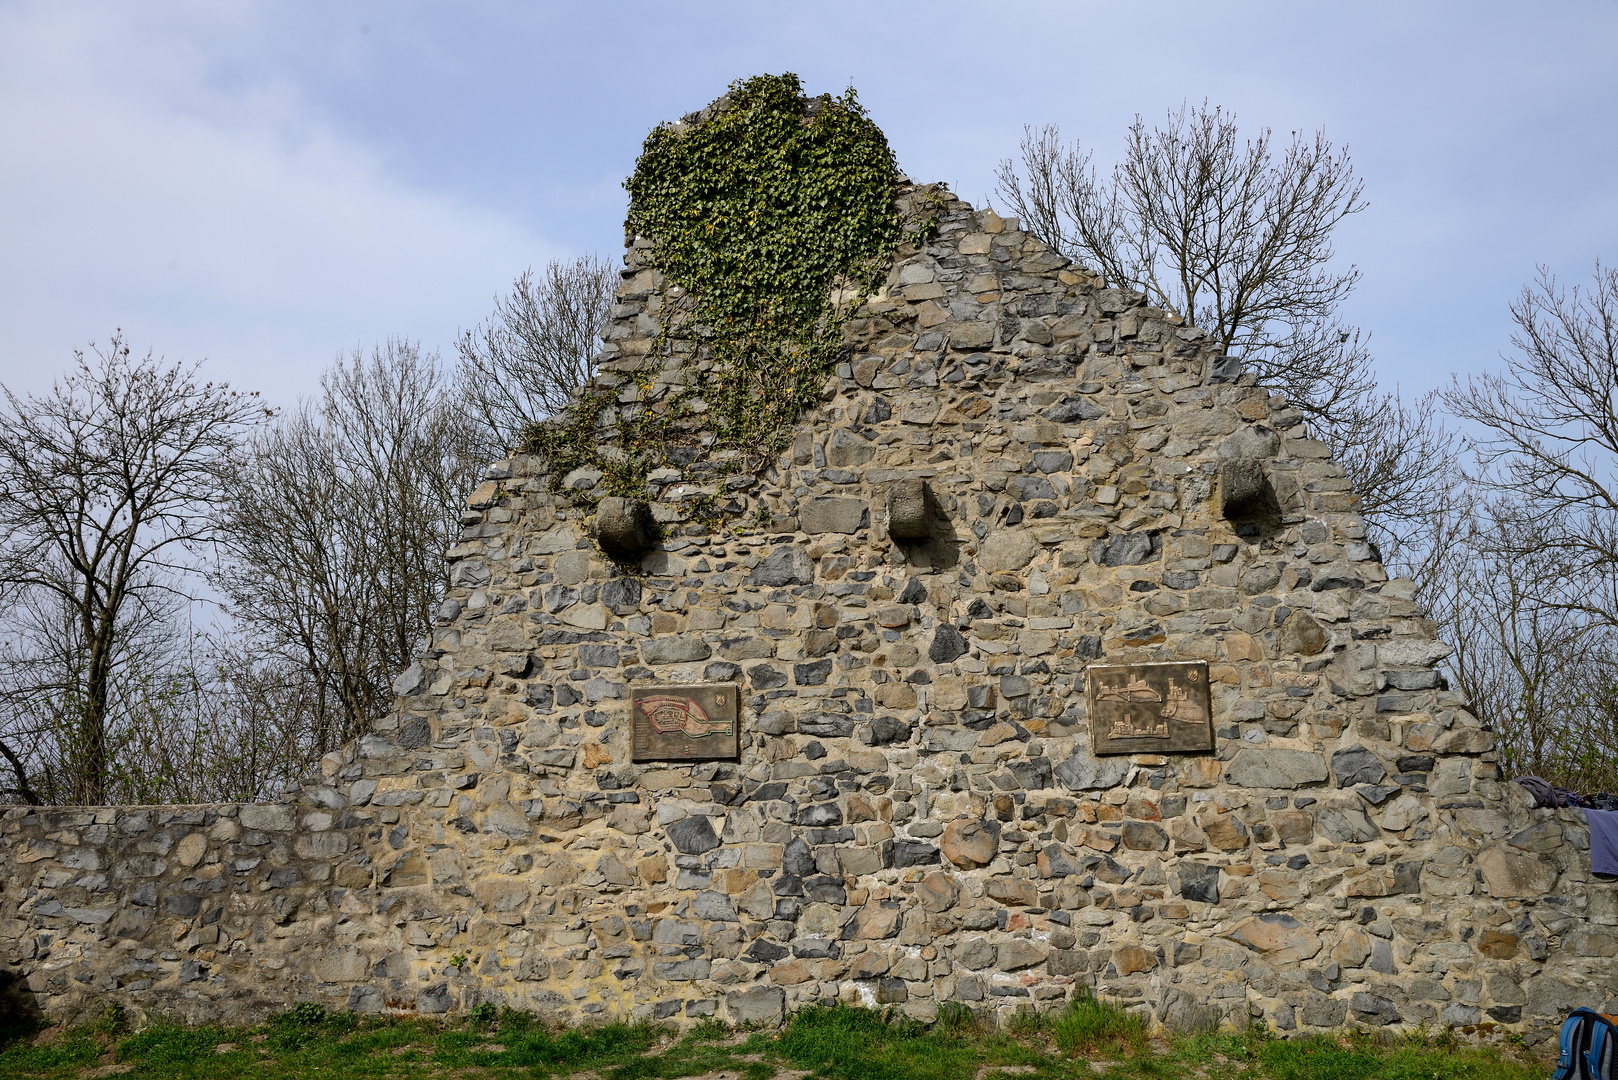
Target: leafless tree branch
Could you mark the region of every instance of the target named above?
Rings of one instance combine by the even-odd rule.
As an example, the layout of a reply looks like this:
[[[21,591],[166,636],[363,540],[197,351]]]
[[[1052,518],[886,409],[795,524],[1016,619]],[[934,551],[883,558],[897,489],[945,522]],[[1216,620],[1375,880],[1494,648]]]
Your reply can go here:
[[[566,406],[573,391],[594,373],[593,359],[600,349],[598,336],[616,292],[619,274],[609,262],[586,255],[571,262],[551,260],[537,276],[531,268],[517,278],[509,295],[496,298],[494,315],[476,328],[463,332],[456,345],[462,364],[459,385],[470,416],[470,423],[487,459],[492,460],[521,442],[524,432],[532,425]]]

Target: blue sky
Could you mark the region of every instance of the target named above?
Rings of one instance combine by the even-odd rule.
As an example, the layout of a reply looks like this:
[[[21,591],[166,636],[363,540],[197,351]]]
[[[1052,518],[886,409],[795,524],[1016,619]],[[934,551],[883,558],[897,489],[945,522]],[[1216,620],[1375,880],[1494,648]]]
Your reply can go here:
[[[813,93],[855,86],[911,177],[945,181],[974,203],[992,193],[995,162],[1015,152],[1023,123],[1058,123],[1109,164],[1136,112],[1153,121],[1188,98],[1233,108],[1244,128],[1325,129],[1351,152],[1371,207],[1339,230],[1338,255],[1365,274],[1346,314],[1370,331],[1384,381],[1418,391],[1497,363],[1510,331],[1506,305],[1542,261],[1571,281],[1587,278],[1596,258],[1618,261],[1618,8],[1609,3],[1352,4],[824,3],[217,3],[74,4],[0,1],[0,382],[38,391],[70,363],[72,348],[123,326],[133,343],[176,358],[207,359],[205,371],[285,405],[309,390],[338,350],[394,334],[449,352],[457,329],[477,322],[518,271],[552,257],[621,250],[622,182],[649,128],[706,104],[738,76],[795,70]]]

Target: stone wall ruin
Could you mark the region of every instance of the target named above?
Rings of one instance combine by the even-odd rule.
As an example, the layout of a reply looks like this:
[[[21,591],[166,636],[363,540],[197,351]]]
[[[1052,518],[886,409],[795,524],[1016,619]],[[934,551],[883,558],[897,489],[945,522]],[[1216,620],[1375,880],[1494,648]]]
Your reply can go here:
[[[1282,1032],[1350,1025],[1435,1025],[1542,1040],[1573,1004],[1618,1011],[1618,886],[1591,878],[1582,811],[1538,810],[1497,772],[1492,738],[1433,668],[1447,653],[1402,581],[1381,567],[1344,474],[1291,408],[1212,350],[1200,331],[1073,266],[1006,220],[946,196],[934,239],[902,252],[788,454],[756,478],[697,463],[654,473],[651,509],[663,536],[628,573],[593,545],[585,496],[602,477],[581,470],[556,494],[535,459],[499,462],[469,500],[452,580],[428,649],[397,681],[397,709],[376,731],[334,755],[288,805],[4,810],[0,826],[0,959],[53,1019],[98,1012],[105,1003],[196,1019],[252,1020],[302,999],[355,1010],[460,1011],[486,1000],[570,1017],[771,1020],[807,1003],[843,998],[930,1020],[948,1000],[999,1012],[1056,1005],[1086,986],[1172,1023],[1264,1021]],[[1083,686],[1088,663],[1206,660],[1217,729],[1214,755],[1092,755]],[[733,682],[744,696],[740,761],[633,765],[625,707],[632,686]],[[640,240],[630,247],[597,387],[618,388],[621,407],[659,408],[689,355],[679,340],[650,392],[623,378],[649,357],[669,293]],[[889,493],[925,482],[926,537],[888,536]],[[688,512],[706,494],[732,523],[710,530]]]

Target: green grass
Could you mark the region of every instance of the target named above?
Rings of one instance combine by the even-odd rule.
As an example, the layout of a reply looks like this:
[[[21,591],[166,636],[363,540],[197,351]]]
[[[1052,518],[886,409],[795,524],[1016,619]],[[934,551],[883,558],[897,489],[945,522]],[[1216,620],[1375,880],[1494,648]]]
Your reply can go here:
[[[1148,1031],[1145,1018],[1138,1014],[1129,1012],[1113,1003],[1087,994],[1072,1001],[1066,1009],[1047,1022],[1055,1046],[1068,1057],[1094,1055],[1106,1050],[1137,1054],[1143,1053],[1147,1047]]]
[[[67,1029],[56,1028],[0,1045],[0,1076],[10,1080],[77,1080],[119,1074],[138,1080],[233,1080],[243,1076],[293,1080],[564,1077],[588,1072],[600,1080],[675,1080],[723,1073],[728,1080],[770,1080],[786,1070],[819,1080],[1181,1080],[1545,1080],[1548,1066],[1498,1049],[1465,1046],[1450,1033],[1313,1035],[1283,1040],[1258,1031],[1149,1032],[1143,1017],[1105,1000],[1084,997],[1055,1012],[1024,1011],[1003,1026],[989,1023],[964,1006],[951,1002],[933,1024],[922,1024],[897,1013],[838,1005],[806,1007],[778,1030],[738,1031],[711,1017],[681,1033],[666,1025],[614,1022],[582,1027],[555,1027],[528,1013],[484,1007],[465,1020],[441,1022],[420,1018],[362,1018],[305,1004],[258,1027],[185,1026],[161,1021],[131,1032],[116,1009],[96,1022]]]

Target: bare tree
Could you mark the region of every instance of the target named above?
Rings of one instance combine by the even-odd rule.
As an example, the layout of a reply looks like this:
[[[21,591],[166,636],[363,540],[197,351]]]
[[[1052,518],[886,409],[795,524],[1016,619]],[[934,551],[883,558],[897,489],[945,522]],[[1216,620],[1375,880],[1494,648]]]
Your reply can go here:
[[[83,621],[74,605],[55,593],[34,589],[21,591],[9,606],[6,632],[0,646],[0,750],[11,767],[15,783],[0,788],[26,803],[57,804],[81,801],[81,779],[92,753],[106,761],[100,801],[118,801],[126,792],[129,759],[127,745],[151,714],[141,707],[154,674],[170,668],[184,605],[174,595],[158,590],[146,591],[143,603],[127,605],[115,625],[99,740],[87,743],[83,730],[90,706],[85,685],[91,653],[85,640]]]
[[[1223,353],[1239,355],[1267,381],[1287,388],[1297,407],[1316,412],[1373,381],[1361,342],[1338,322],[1338,309],[1360,278],[1358,269],[1334,270],[1331,233],[1342,220],[1366,207],[1346,151],[1339,151],[1318,131],[1311,140],[1296,133],[1277,158],[1269,128],[1242,142],[1233,115],[1204,105],[1169,114],[1167,126],[1149,128],[1139,116],[1131,127],[1122,161],[1103,179],[1080,144],[1063,148],[1058,128],[1026,129],[1021,151],[1027,181],[1008,158],[998,168],[999,190],[1035,234],[1058,250],[1100,271],[1113,284],[1144,290],[1154,304],[1180,312],[1215,337]]]
[[[1504,357],[1506,372],[1456,379],[1442,397],[1451,410],[1482,433],[1468,440],[1479,464],[1470,482],[1477,492],[1469,528],[1444,547],[1442,585],[1429,607],[1457,651],[1446,664],[1483,719],[1500,732],[1503,764],[1510,771],[1532,771],[1577,790],[1618,790],[1618,573],[1618,483],[1614,476],[1618,427],[1618,273],[1597,265],[1592,285],[1565,290],[1545,267],[1513,304],[1512,350]]]
[[[1143,290],[1153,304],[1179,312],[1212,335],[1223,353],[1238,356],[1260,381],[1282,391],[1348,470],[1381,546],[1418,557],[1425,521],[1453,478],[1453,438],[1436,419],[1431,395],[1407,407],[1397,393],[1378,392],[1368,335],[1343,324],[1339,310],[1361,276],[1356,268],[1335,269],[1331,234],[1342,221],[1367,206],[1347,153],[1333,146],[1320,131],[1309,137],[1296,132],[1279,151],[1268,128],[1243,141],[1233,115],[1205,104],[1170,113],[1165,127],[1149,127],[1137,116],[1119,164],[1103,177],[1082,145],[1064,146],[1057,127],[1025,128],[1020,164],[1007,159],[998,168],[999,191],[1031,231],[1058,251],[1099,271],[1110,284]]]
[[[55,728],[55,786],[63,802],[104,803],[112,762],[108,742],[120,674],[140,660],[140,631],[169,618],[202,549],[215,539],[209,509],[219,492],[223,463],[239,436],[266,411],[253,397],[198,380],[195,365],[165,365],[150,354],[137,360],[118,331],[105,351],[75,352],[75,369],[42,397],[19,397],[7,389],[0,425],[0,587],[37,618],[18,624],[6,647],[10,735]],[[21,754],[9,744],[3,753],[16,776],[18,795],[37,798]]]
[[[197,642],[185,661],[137,680],[129,727],[119,749],[119,802],[142,804],[255,801],[275,798],[298,785],[320,758],[316,742],[317,688],[301,668],[255,655],[252,642],[227,636]]]
[[[228,552],[217,576],[240,628],[270,658],[303,672],[312,688],[311,744],[316,756],[367,730],[390,702],[389,680],[410,661],[429,631],[432,611],[447,582],[446,553],[456,537],[462,503],[478,472],[463,439],[458,406],[434,355],[423,355],[413,343],[391,340],[366,355],[357,350],[323,375],[320,399],[302,404],[249,444],[231,469],[222,529]]]
[[[509,296],[496,298],[493,316],[475,329],[464,331],[456,345],[462,364],[459,383],[485,456],[492,460],[521,442],[527,428],[566,406],[573,391],[594,373],[593,359],[600,347],[598,336],[615,296],[619,273],[609,262],[588,255],[569,262],[551,260],[537,277],[531,267],[517,278]]]
[[[1424,567],[1445,530],[1457,498],[1459,469],[1456,439],[1436,413],[1440,395],[1434,390],[1406,405],[1397,388],[1390,392],[1375,392],[1339,412],[1334,422],[1317,421],[1313,427],[1348,475],[1352,489],[1361,495],[1362,508],[1384,561],[1419,581],[1424,580]]]
[[[1618,635],[1611,627],[1564,603],[1591,584],[1554,556],[1544,522],[1522,503],[1498,501],[1476,506],[1456,520],[1461,527],[1446,537],[1422,600],[1455,651],[1444,664],[1454,685],[1465,693],[1474,711],[1498,734],[1501,765],[1509,776],[1532,772],[1579,791],[1618,791]]]
[[[1471,441],[1481,460],[1480,482],[1497,494],[1519,500],[1539,526],[1533,547],[1565,564],[1587,586],[1556,601],[1611,626],[1618,626],[1618,478],[1613,474],[1618,455],[1618,270],[1597,264],[1592,286],[1565,290],[1543,266],[1535,283],[1525,288],[1511,308],[1515,328],[1504,374],[1485,374],[1455,381],[1444,397],[1452,412],[1482,429],[1484,435]]]

